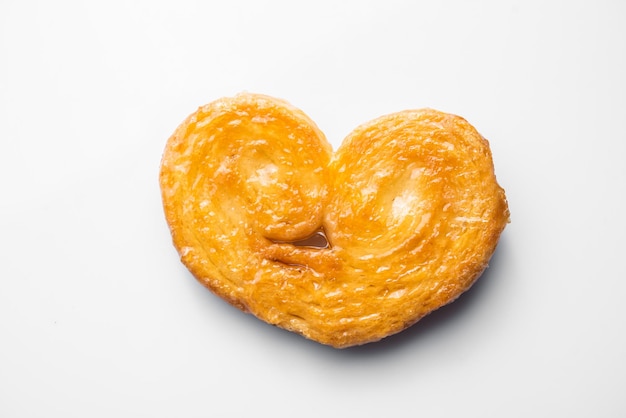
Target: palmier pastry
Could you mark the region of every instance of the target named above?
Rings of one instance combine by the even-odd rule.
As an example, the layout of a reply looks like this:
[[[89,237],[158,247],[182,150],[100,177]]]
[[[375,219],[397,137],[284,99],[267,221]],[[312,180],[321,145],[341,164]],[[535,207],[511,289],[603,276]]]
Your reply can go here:
[[[189,116],[168,140],[161,163],[160,182],[166,218],[182,261],[199,281],[227,302],[265,321],[324,344],[340,348],[376,341],[409,327],[430,312],[450,302],[469,288],[485,269],[510,216],[504,191],[496,181],[489,144],[464,118],[429,109],[404,111],[378,118],[355,129],[335,153],[321,131],[303,112],[282,100],[255,94],[242,94],[210,103]]]

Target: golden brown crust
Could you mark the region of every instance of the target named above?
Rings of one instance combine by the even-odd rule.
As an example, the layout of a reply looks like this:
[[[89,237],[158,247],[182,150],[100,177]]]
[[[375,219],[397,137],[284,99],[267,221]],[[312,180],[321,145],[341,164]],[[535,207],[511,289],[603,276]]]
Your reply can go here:
[[[375,341],[405,329],[432,311],[452,301],[471,286],[486,267],[510,215],[503,189],[496,182],[489,144],[470,124],[460,117],[428,109],[406,111],[384,116],[354,129],[335,154],[322,133],[305,114],[282,100],[256,94],[242,94],[205,105],[185,120],[168,141],[162,160],[160,180],[166,218],[182,261],[199,281],[225,300],[267,322],[298,333],[313,340],[340,348]],[[323,229],[330,245],[324,248],[293,244]]]

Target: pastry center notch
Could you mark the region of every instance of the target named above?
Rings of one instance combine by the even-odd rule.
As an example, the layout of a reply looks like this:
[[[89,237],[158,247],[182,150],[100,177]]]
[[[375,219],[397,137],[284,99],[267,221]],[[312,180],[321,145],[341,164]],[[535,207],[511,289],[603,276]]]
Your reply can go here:
[[[270,240],[273,242],[279,244],[290,244],[297,247],[301,247],[315,249],[327,249],[332,247],[328,239],[323,227],[320,227],[312,234],[302,239],[292,241],[288,241]]]

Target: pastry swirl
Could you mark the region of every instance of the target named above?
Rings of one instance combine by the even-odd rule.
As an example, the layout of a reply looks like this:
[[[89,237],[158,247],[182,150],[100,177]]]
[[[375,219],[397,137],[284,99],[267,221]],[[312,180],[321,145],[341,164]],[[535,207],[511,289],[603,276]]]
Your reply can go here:
[[[497,183],[488,142],[464,118],[428,109],[403,111],[378,118],[355,129],[335,153],[321,131],[302,111],[279,99],[247,93],[209,103],[188,117],[168,140],[162,160],[160,178],[165,215],[182,261],[199,281],[227,302],[268,322],[324,344],[340,348],[376,341],[405,329],[430,312],[450,302],[467,290],[485,269],[510,215],[504,191]],[[311,245],[313,236],[324,244]]]

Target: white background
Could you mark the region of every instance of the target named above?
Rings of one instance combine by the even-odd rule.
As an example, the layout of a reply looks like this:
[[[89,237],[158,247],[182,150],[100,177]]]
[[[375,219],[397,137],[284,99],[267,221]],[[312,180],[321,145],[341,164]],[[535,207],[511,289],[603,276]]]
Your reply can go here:
[[[221,1],[0,1],[0,417],[217,417],[236,416],[315,417],[361,416],[496,417],[614,417],[626,415],[625,199],[626,183],[626,2],[620,1],[318,1],[305,2]],[[432,107],[465,116],[491,143],[498,179],[508,195],[512,222],[505,231],[487,272],[468,293],[403,333],[372,345],[338,351],[270,326],[232,308],[199,285],[177,259],[163,215],[158,184],[159,163],[166,140],[180,122],[200,105],[245,90],[285,98],[313,118],[336,148],[355,126],[378,116],[408,108]]]

